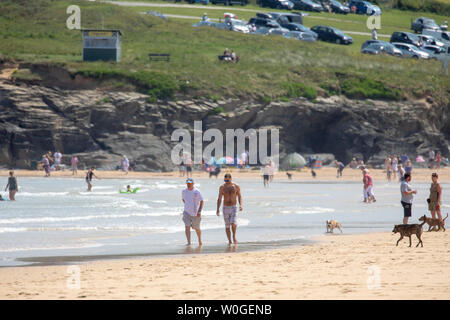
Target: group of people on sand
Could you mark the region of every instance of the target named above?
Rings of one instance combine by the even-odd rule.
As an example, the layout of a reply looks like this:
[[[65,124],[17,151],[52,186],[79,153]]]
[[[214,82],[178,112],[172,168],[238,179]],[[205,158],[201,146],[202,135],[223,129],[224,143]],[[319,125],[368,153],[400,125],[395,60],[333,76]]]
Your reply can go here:
[[[385,162],[386,177],[389,182],[393,179],[394,181],[398,178],[401,183],[405,173],[412,173],[413,168],[412,163],[407,154],[405,152],[401,157],[394,155],[390,155],[386,157]]]
[[[242,199],[240,187],[235,183],[232,182],[232,177],[230,173],[226,173],[224,176],[224,184],[219,187],[219,195],[217,201],[217,209],[216,213],[219,217],[223,198],[223,206],[222,210],[225,224],[225,230],[229,245],[233,244],[237,244],[236,234],[237,228],[237,203],[239,203],[239,211],[242,211]],[[193,179],[189,177],[186,181],[187,187],[182,192],[181,197],[184,204],[183,215],[182,219],[185,225],[185,232],[187,241],[187,245],[191,245],[191,228],[195,230],[197,235],[199,245],[202,246],[201,230],[200,225],[201,221],[202,211],[204,204],[203,196],[199,190],[195,188]]]
[[[45,172],[45,177],[50,177],[51,173],[51,171],[58,171],[64,168],[64,164],[63,166],[62,161],[63,155],[58,149],[53,155],[51,151],[49,151],[43,155],[41,160],[40,163],[42,167],[42,168]],[[71,157],[71,165],[72,175],[77,175],[79,158],[75,155]]]

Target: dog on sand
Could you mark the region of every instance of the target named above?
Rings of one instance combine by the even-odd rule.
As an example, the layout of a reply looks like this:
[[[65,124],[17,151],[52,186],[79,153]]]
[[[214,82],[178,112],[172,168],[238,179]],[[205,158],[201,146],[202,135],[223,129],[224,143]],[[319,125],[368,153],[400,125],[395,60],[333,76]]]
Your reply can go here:
[[[441,222],[439,219],[435,219],[428,217],[425,215],[419,218],[419,221],[423,221],[429,225],[429,228],[427,232],[431,232],[431,228],[433,228],[433,231],[440,231],[442,228],[445,233],[445,221],[448,217],[448,213],[447,216]]]
[[[338,228],[341,232],[342,233],[343,233],[341,228],[342,228],[341,224],[338,222],[334,220],[327,220],[326,223],[327,233],[333,233],[334,228]]]
[[[209,174],[209,178],[212,178],[210,177],[215,176],[217,179],[217,177],[220,173],[221,171],[220,167],[216,167],[214,171],[210,171]]]
[[[292,180],[292,174],[287,172],[286,173],[286,174],[289,180]]]
[[[400,237],[397,242],[396,246],[398,246],[398,244],[405,236],[409,237],[409,247],[411,247],[411,237],[414,233],[415,234],[419,241],[417,245],[415,246],[418,247],[420,243],[423,248],[423,243],[421,239],[422,231],[422,226],[423,226],[425,222],[421,223],[423,224],[405,224],[395,225],[393,231],[391,231],[395,234],[396,233],[400,233]]]

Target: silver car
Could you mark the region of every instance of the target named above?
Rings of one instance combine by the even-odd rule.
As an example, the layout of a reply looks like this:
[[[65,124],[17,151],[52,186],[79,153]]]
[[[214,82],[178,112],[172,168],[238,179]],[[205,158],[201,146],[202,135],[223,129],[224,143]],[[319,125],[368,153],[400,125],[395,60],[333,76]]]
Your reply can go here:
[[[284,35],[284,37],[290,39],[294,39],[311,42],[315,42],[316,40],[318,38],[311,33],[296,31],[289,31],[288,33]]]
[[[421,59],[428,59],[432,56],[427,52],[419,49],[415,46],[410,44],[393,42],[395,43],[392,43],[394,46],[402,51],[404,57],[410,58]]]
[[[373,43],[361,49],[361,53],[372,54],[378,55],[383,53],[395,56],[403,56],[403,54],[401,50],[397,48],[393,45],[389,43]]]

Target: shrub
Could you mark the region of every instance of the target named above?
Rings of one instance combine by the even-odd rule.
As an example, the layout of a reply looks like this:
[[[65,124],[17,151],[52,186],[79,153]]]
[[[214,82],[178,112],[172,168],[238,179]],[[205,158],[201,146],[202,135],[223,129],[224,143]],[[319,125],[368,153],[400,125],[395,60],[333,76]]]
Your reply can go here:
[[[224,112],[224,109],[221,107],[219,106],[215,108],[208,113],[210,115],[216,115],[220,114]]]
[[[399,100],[403,99],[403,96],[400,90],[395,88],[391,88],[387,87],[381,82],[366,78],[350,77],[352,78],[346,78],[341,80],[341,90],[344,95],[350,98],[359,99],[371,98],[372,99]]]
[[[286,91],[287,98],[288,97],[293,98],[300,97],[304,97],[308,99],[309,100],[314,100],[317,96],[317,92],[315,88],[307,86],[306,85],[302,83],[291,82],[287,82],[283,84],[283,86]]]

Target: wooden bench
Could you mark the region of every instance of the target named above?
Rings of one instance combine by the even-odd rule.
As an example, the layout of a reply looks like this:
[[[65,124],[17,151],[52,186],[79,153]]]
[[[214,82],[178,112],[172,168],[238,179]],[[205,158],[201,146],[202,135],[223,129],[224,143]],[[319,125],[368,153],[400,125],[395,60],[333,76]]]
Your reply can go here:
[[[170,61],[170,54],[167,54],[149,53],[149,57],[150,61]]]

